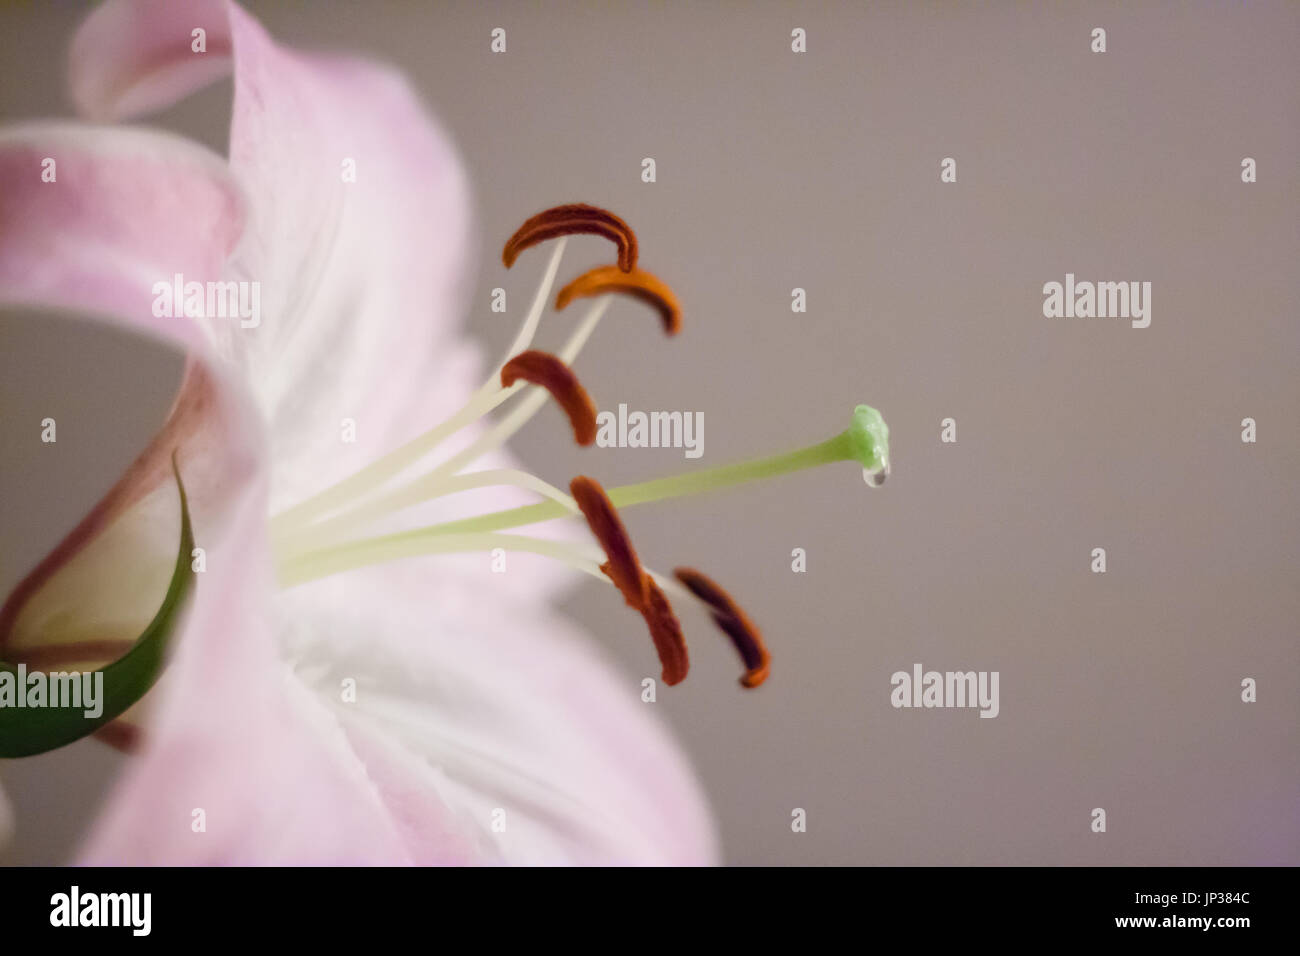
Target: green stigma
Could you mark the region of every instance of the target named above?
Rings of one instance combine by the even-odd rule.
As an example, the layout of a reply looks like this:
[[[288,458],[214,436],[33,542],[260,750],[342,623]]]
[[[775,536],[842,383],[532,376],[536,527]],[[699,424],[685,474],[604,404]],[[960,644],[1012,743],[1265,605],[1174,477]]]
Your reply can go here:
[[[864,479],[869,486],[877,487],[883,484],[890,471],[888,442],[889,428],[878,410],[864,404],[856,406],[848,433],[853,456],[862,466]]]

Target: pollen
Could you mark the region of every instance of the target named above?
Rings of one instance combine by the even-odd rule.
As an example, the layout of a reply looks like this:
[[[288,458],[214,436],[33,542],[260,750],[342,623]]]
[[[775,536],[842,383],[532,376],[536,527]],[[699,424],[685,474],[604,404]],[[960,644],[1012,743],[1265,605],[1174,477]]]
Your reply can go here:
[[[764,644],[759,630],[725,590],[709,577],[694,569],[681,567],[674,569],[676,578],[697,597],[711,608],[715,623],[728,635],[747,669],[739,680],[743,687],[752,688],[759,686],[769,676],[770,656]]]
[[[512,357],[501,369],[500,378],[503,387],[510,387],[520,379],[547,389],[569,418],[577,445],[588,446],[594,443],[597,433],[596,408],[590,396],[569,367],[557,356],[538,350],[528,350]]]
[[[667,686],[677,685],[687,676],[689,665],[688,651],[681,625],[666,596],[649,574],[643,574],[649,596],[646,606],[640,610],[646,621],[662,666],[661,678]]]
[[[600,484],[587,476],[577,476],[570,482],[570,491],[589,526],[608,559],[600,568],[619,589],[628,605],[640,611],[645,608],[650,598],[648,578],[643,572],[638,557],[619,515]]]
[[[562,310],[574,299],[616,292],[630,295],[654,307],[659,310],[667,335],[676,335],[681,329],[681,309],[675,295],[667,285],[655,276],[640,269],[624,270],[619,267],[605,266],[588,271],[565,286],[557,295],[556,310]]]
[[[601,567],[602,572],[619,588],[627,604],[641,613],[647,625],[662,667],[662,680],[669,686],[679,683],[686,677],[689,667],[687,647],[681,626],[665,594],[649,574],[643,570],[626,530],[604,490],[594,479],[578,475],[570,484],[571,492],[608,559]]]
[[[577,234],[594,234],[615,242],[618,248],[618,269],[625,273],[631,273],[636,267],[638,248],[635,234],[625,221],[611,212],[591,205],[577,203],[562,205],[548,209],[530,218],[512,235],[503,248],[502,258],[505,266],[509,269],[523,250],[546,241],[563,236]]]

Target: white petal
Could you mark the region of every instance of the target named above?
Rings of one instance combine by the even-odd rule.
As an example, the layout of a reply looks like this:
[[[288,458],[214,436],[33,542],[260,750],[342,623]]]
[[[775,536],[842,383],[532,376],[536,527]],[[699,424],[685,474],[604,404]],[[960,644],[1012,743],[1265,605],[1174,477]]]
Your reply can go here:
[[[616,672],[591,640],[551,612],[513,601],[485,570],[477,580],[440,576],[436,558],[352,573],[287,592],[288,645],[298,674],[334,712],[363,760],[380,759],[386,776],[406,782],[398,792],[421,795],[448,811],[478,851],[511,863],[701,864],[716,861],[717,849],[707,804],[687,761],[641,696],[640,676]],[[425,819],[447,827],[445,816],[411,814],[407,839],[418,862],[440,862],[438,844],[421,836]],[[346,703],[340,690],[345,679],[356,681],[356,703]],[[504,811],[505,832],[492,830],[497,811]],[[649,643],[631,615],[628,631]]]

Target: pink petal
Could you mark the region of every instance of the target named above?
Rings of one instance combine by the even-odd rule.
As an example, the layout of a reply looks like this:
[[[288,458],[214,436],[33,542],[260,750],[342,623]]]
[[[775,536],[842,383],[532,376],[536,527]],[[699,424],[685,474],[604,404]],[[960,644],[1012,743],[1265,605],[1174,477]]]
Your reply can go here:
[[[369,768],[376,751],[385,754],[386,779],[403,782],[380,787],[409,795],[393,809],[403,821],[417,862],[441,862],[437,839],[425,839],[424,826],[444,827],[448,809],[483,851],[512,864],[702,864],[716,861],[711,811],[690,766],[662,724],[656,706],[641,701],[641,675],[617,670],[588,636],[549,610],[513,599],[501,584],[502,576],[483,567],[475,580],[446,581],[437,557],[365,569],[290,590],[282,598],[292,624],[285,640],[299,675],[329,704]],[[356,679],[357,702],[343,703],[337,690],[344,677]],[[492,811],[506,810],[506,833],[491,832]],[[627,633],[610,638],[645,640],[634,620]],[[443,812],[418,813],[420,795]],[[652,651],[646,647],[646,674],[657,673]]]
[[[214,555],[185,640],[170,667],[151,731],[81,858],[88,864],[564,863],[693,864],[714,862],[717,853],[706,803],[687,765],[640,696],[639,679],[616,675],[593,654],[586,637],[536,607],[507,602],[483,580],[478,591],[440,586],[435,561],[372,569],[289,592],[271,607],[261,586],[267,571],[256,558],[260,528],[256,506],[239,513],[227,545]],[[357,702],[344,702],[342,683],[355,680]],[[505,810],[506,832],[493,832],[493,812]],[[275,646],[288,646],[293,665],[280,661]],[[203,810],[205,831],[194,833],[195,810]],[[278,638],[266,623],[275,615],[283,621]]]
[[[401,861],[406,851],[338,727],[290,676],[278,653],[264,586],[270,581],[264,542],[266,505],[260,421],[221,363],[204,360],[204,338],[189,320],[154,318],[151,307],[151,282],[181,269],[193,277],[212,275],[235,236],[242,209],[220,163],[182,141],[138,130],[37,128],[0,136],[0,175],[13,186],[0,195],[0,304],[65,308],[176,340],[196,350],[175,410],[163,430],[130,471],[6,603],[0,637],[22,652],[54,636],[63,652],[94,656],[89,644],[133,639],[157,608],[179,541],[178,499],[170,473],[170,454],[176,450],[192,503],[197,543],[207,550],[207,572],[197,578],[194,605],[156,699],[158,706],[141,762],[133,765],[89,852],[101,859],[292,859]],[[295,811],[288,820],[267,816],[259,802],[263,786],[307,788],[320,817]],[[171,840],[193,838],[191,812],[198,806],[210,813],[212,840],[176,851]],[[141,829],[162,831],[163,842],[140,839],[120,853],[114,839]],[[57,182],[40,184],[40,157],[57,156]],[[247,787],[230,791],[221,775],[237,770]],[[323,834],[342,833],[333,845]]]
[[[459,407],[486,374],[478,351],[459,336],[471,235],[468,185],[455,149],[402,79],[385,67],[336,57],[313,56],[277,47],[257,23],[235,4],[208,1],[191,7],[164,0],[109,0],[88,16],[74,40],[71,77],[75,101],[91,115],[129,116],[172,100],[136,95],[142,84],[180,99],[202,85],[193,63],[216,50],[233,50],[235,89],[230,145],[232,170],[252,198],[248,232],[229,264],[227,277],[261,282],[263,320],[255,330],[225,322],[213,330],[219,349],[243,369],[268,422],[273,458],[271,505],[274,513],[339,480],[438,423]],[[508,488],[481,491],[422,507],[407,517],[408,526],[536,501],[526,492]],[[520,594],[554,594],[574,577],[522,554],[518,563],[535,573],[511,575],[505,584]],[[439,451],[452,454],[482,432],[467,428]],[[191,29],[204,26],[210,53],[192,53]],[[511,456],[498,452],[474,467],[513,467]],[[357,182],[343,183],[341,164],[346,156],[356,161]],[[446,566],[474,569],[481,557],[447,557]],[[343,419],[356,422],[355,443],[340,440]],[[568,529],[546,526],[536,533],[565,537]]]
[[[292,676],[279,657],[271,628],[272,610],[266,584],[272,578],[266,559],[264,494],[249,494],[232,518],[226,540],[211,552],[186,632],[168,669],[145,743],[97,824],[81,860],[90,864],[265,863],[390,863],[406,861],[405,849],[375,790],[332,719]]]
[[[218,328],[218,347],[244,369],[269,424],[273,448],[272,509],[277,511],[352,472],[357,456],[366,461],[436,424],[456,406],[432,409],[427,397],[445,373],[445,353],[456,347],[469,267],[470,211],[467,183],[454,148],[401,78],[387,68],[355,60],[304,54],[280,48],[237,4],[226,4],[223,24],[208,3],[187,18],[169,0],[107,2],[85,21],[75,41],[71,84],[83,109],[120,115],[167,102],[135,95],[142,81],[182,97],[196,86],[189,27],[204,23],[210,43],[233,51],[235,90],[230,142],[230,166],[252,199],[246,238],[229,263],[229,278],[261,282],[262,323],[256,329]],[[356,444],[348,447],[339,440],[342,419],[356,421]],[[345,163],[355,163],[356,182],[344,182]],[[113,91],[125,91],[119,100],[106,101]]]
[[[75,38],[70,51],[72,99],[83,116],[104,121],[128,118],[162,108],[230,73],[230,42],[225,0],[184,0],[180,2],[130,3],[105,3],[89,14]],[[206,54],[192,52],[192,31],[198,28],[205,30]]]
[[[7,304],[26,304],[98,313],[100,317],[170,341],[187,350],[202,348],[205,331],[187,318],[155,317],[153,285],[180,272],[201,282],[219,278],[226,258],[242,232],[245,213],[241,191],[220,157],[186,139],[155,131],[45,121],[0,130],[0,176],[6,187],[0,194],[0,295]],[[55,182],[42,181],[45,160],[54,160]]]
[[[16,589],[0,609],[0,649],[14,660],[36,652],[57,651],[60,660],[104,661],[120,655],[113,647],[138,636],[157,608],[174,564],[180,529],[170,458],[175,450],[191,496],[196,533],[202,546],[220,533],[221,517],[242,485],[260,468],[260,429],[254,412],[221,366],[204,361],[204,333],[187,318],[154,317],[152,285],[180,271],[198,278],[215,276],[239,233],[244,214],[239,194],[218,157],[174,136],[138,130],[35,124],[0,133],[0,179],[8,185],[0,197],[0,304],[71,311],[175,342],[200,357],[192,361],[169,423],[103,500]],[[55,159],[56,181],[41,181],[44,157]]]
[[[176,138],[144,131],[40,126],[0,135],[0,175],[9,186],[0,196],[0,303],[70,309],[177,341],[196,353],[169,423],[123,479],[8,601],[0,634],[14,648],[57,636],[64,650],[89,653],[86,643],[133,639],[157,608],[179,540],[178,499],[170,473],[170,452],[178,449],[200,547],[207,549],[207,572],[198,578],[186,628],[176,641],[176,654],[155,696],[158,707],[142,760],[132,766],[89,850],[91,858],[149,861],[183,858],[170,841],[193,838],[191,810],[201,806],[210,814],[209,842],[185,844],[191,859],[301,858],[400,861],[405,851],[340,732],[286,671],[270,629],[264,586],[270,579],[264,543],[266,508],[260,422],[223,365],[204,360],[204,337],[189,320],[153,317],[151,283],[179,271],[198,280],[215,274],[238,232],[243,210],[222,162]],[[299,812],[284,820],[268,817],[259,803],[262,786],[289,786],[310,787],[320,818]],[[114,839],[143,827],[164,833],[164,842],[139,840],[120,853]],[[57,182],[40,183],[41,157],[57,157]],[[229,791],[221,774],[241,770],[246,789]],[[325,834],[343,832],[342,844],[330,844]]]
[[[707,811],[688,767],[642,708],[637,681],[621,684],[584,645],[536,607],[511,602],[523,574],[469,591],[472,566],[465,564],[435,589],[409,569],[448,566],[413,561],[394,590],[387,569],[323,581],[279,602],[262,590],[270,577],[263,538],[266,504],[257,482],[256,428],[221,366],[207,365],[215,426],[194,431],[234,477],[209,489],[231,489],[222,523],[195,520],[210,555],[188,627],[161,691],[154,729],[95,833],[86,857],[95,862],[221,862],[522,861],[702,862],[715,854]],[[374,68],[297,56],[276,49],[242,10],[228,9],[237,67],[232,161],[243,186],[259,203],[223,277],[264,282],[263,327],[206,326],[215,347],[253,377],[282,467],[269,494],[285,504],[357,467],[338,451],[339,418],[357,419],[359,453],[368,458],[432,424],[426,415],[442,360],[456,345],[449,331],[468,219],[460,167],[399,82]],[[150,327],[142,287],[173,272],[205,282],[239,228],[212,228],[176,238],[154,221],[132,232],[107,177],[87,196],[83,208],[21,207],[14,224],[40,229],[66,218],[48,273],[20,240],[0,250],[0,296],[90,308]],[[364,652],[357,663],[378,709],[337,714],[331,686],[309,695],[310,666],[295,681],[281,661],[276,615],[305,629],[307,645]],[[103,87],[121,110],[162,103],[173,82],[192,88],[201,78],[191,68],[166,66],[174,40],[121,47],[101,64]],[[124,526],[136,560],[174,552],[175,529],[164,529],[168,486],[159,484],[118,513],[96,543]],[[89,42],[123,9],[136,16],[154,4],[109,3],[86,22]],[[515,826],[504,839],[483,832],[482,810],[490,805],[506,808]],[[152,324],[202,354],[204,338],[180,321]],[[152,212],[153,191],[136,166],[126,177]],[[341,157],[356,158],[359,183],[341,184]],[[4,259],[26,255],[34,281]],[[84,580],[111,580],[112,569],[97,565]],[[446,379],[440,392],[464,396],[462,383]],[[191,828],[195,808],[205,811],[206,832]],[[368,620],[347,630],[348,607]],[[289,630],[289,649],[302,648],[302,631]],[[205,255],[185,258],[192,245],[206,242]]]

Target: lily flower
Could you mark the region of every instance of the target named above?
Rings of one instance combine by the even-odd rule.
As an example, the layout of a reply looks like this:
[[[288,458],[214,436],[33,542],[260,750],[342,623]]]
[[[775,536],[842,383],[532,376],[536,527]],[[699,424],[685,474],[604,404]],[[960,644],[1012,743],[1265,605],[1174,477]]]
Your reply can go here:
[[[550,601],[578,570],[612,586],[646,623],[669,685],[688,674],[684,630],[670,601],[707,613],[738,649],[749,689],[766,679],[772,661],[757,627],[715,580],[686,567],[669,577],[642,566],[616,510],[836,462],[855,461],[873,486],[888,472],[888,431],[876,410],[859,405],[844,432],[791,453],[606,490],[586,475],[562,489],[521,469],[504,447],[550,397],[565,411],[579,444],[594,440],[594,404],[573,366],[616,295],[653,305],[670,336],[682,329],[682,310],[666,283],[640,268],[636,235],[621,218],[589,204],[566,204],[529,218],[503,249],[506,268],[550,248],[533,301],[508,352],[483,380],[478,352],[460,333],[471,222],[467,180],[453,148],[399,76],[376,64],[284,50],[233,1],[108,0],[88,17],[73,42],[72,87],[77,108],[96,121],[117,121],[162,108],[233,71],[234,95],[228,159],[170,134],[134,127],[42,122],[0,131],[0,306],[90,317],[173,343],[188,359],[169,419],[127,472],[0,606],[0,662],[33,668],[104,669],[120,692],[95,732],[133,755],[80,857],[86,863],[711,863],[718,857],[711,812],[685,757],[641,702],[639,682],[619,675],[592,640],[551,610]],[[584,273],[557,293],[556,309],[591,298],[589,310],[554,354],[533,346],[571,235],[598,235],[617,245],[617,263]],[[261,316],[212,314],[211,301],[255,283]],[[0,722],[0,743],[21,754],[31,741]],[[510,554],[510,574],[492,573],[497,554]]]

